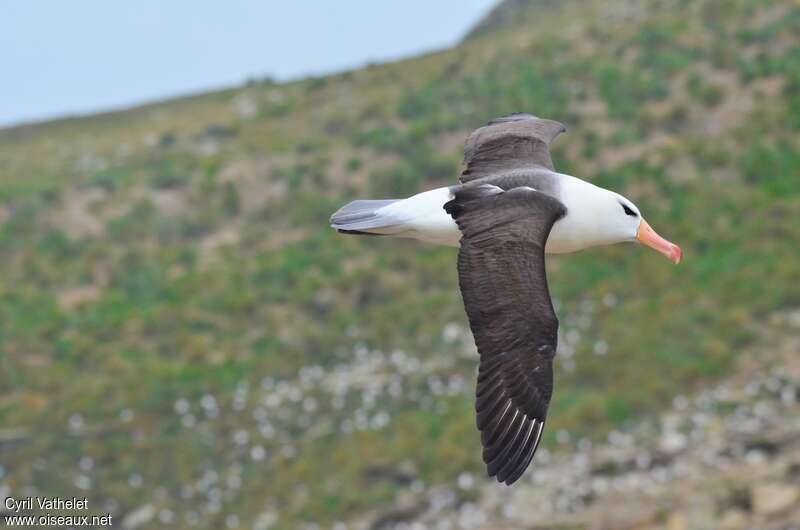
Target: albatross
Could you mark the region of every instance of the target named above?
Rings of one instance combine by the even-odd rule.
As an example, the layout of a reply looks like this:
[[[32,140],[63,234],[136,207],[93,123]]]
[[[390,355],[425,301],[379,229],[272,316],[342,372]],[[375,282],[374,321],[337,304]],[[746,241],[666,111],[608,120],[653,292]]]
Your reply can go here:
[[[508,485],[518,480],[531,463],[542,435],[553,390],[553,360],[556,353],[558,322],[550,297],[545,269],[545,254],[569,253],[595,246],[634,241],[653,248],[677,264],[682,258],[681,248],[658,235],[644,219],[635,204],[624,196],[569,175],[556,172],[549,151],[550,143],[567,129],[560,123],[522,112],[497,118],[472,133],[465,142],[464,167],[459,184],[426,191],[403,200],[355,200],[331,215],[331,226],[341,233],[415,238],[432,243],[459,247],[457,264],[460,292],[479,355],[475,410],[488,475]]]

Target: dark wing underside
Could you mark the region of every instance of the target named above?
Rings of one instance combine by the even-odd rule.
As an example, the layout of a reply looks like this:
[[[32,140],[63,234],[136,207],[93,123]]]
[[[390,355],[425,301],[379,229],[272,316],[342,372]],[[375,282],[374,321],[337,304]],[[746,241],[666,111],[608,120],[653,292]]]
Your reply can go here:
[[[493,120],[487,125],[476,130],[468,138],[465,145],[464,162],[466,166],[460,178],[461,183],[465,183],[492,175],[511,172],[515,170],[541,168],[553,171],[554,169],[549,150],[549,145],[558,135],[566,130],[562,124],[551,120],[541,119],[529,114],[514,114]]]
[[[550,299],[545,272],[544,247],[553,223],[566,212],[558,200],[527,187],[519,187],[505,192],[493,185],[477,185],[461,188],[444,208],[456,221],[462,233],[458,262],[459,282],[465,307],[480,357],[476,396],[477,425],[480,432],[488,474],[507,484],[515,482],[529,465],[540,440],[553,387],[552,364],[556,349],[558,324]]]

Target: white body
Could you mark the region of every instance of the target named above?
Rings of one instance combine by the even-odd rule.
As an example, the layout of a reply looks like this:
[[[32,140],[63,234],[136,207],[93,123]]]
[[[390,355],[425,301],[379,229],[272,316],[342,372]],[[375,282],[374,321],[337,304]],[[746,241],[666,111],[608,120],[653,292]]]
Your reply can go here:
[[[546,252],[552,254],[574,252],[585,248],[635,239],[638,222],[633,226],[629,220],[619,216],[621,196],[582,180],[565,174],[559,174],[558,199],[567,207],[567,214],[554,224],[546,245]],[[401,237],[409,237],[441,245],[458,246],[461,235],[455,222],[443,209],[443,205],[453,198],[449,188],[445,187],[424,192],[396,202],[377,210],[376,214],[405,219],[402,224],[375,230],[372,232]]]

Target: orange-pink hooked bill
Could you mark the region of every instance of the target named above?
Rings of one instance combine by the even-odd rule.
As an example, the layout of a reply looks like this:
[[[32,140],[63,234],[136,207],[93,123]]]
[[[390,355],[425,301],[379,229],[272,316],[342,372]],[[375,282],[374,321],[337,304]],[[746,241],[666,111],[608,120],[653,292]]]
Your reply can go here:
[[[637,240],[643,244],[648,246],[663,254],[676,264],[680,263],[682,256],[682,251],[680,247],[663,238],[654,231],[646,221],[642,218],[637,235]]]

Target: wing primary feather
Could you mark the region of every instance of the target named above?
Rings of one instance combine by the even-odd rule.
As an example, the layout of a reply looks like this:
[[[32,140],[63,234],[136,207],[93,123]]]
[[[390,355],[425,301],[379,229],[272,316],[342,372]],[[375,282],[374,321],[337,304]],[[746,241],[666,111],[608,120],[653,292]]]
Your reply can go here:
[[[492,418],[486,423],[478,426],[481,436],[482,445],[485,447],[493,445],[496,441],[501,433],[501,425],[505,416],[511,408],[512,404],[511,400],[508,400],[507,404],[502,413]]]
[[[488,464],[496,459],[497,455],[501,453],[505,447],[513,441],[517,433],[520,418],[524,418],[524,414],[520,416],[520,411],[517,409],[514,414],[506,425],[502,427],[502,431],[494,442],[484,447],[483,456],[484,462]]]
[[[497,435],[492,442],[484,445],[483,457],[485,462],[487,462],[493,459],[494,455],[497,451],[498,446],[502,446],[505,440],[509,435],[515,425],[516,421],[519,416],[519,410],[515,410],[512,416],[508,420],[503,422],[498,425],[496,431]]]
[[[496,444],[495,446],[499,450],[487,464],[487,471],[490,476],[498,475],[498,480],[503,481],[499,474],[508,462],[509,458],[509,454],[516,452],[517,445],[528,422],[527,416],[523,415],[522,419],[514,430],[513,435],[510,439],[506,439],[502,444]]]
[[[506,398],[498,400],[492,408],[487,408],[477,412],[476,417],[476,424],[479,430],[483,429],[486,424],[491,420],[498,417],[502,418],[512,407],[511,400]],[[501,409],[502,407],[502,414],[498,414]]]
[[[539,428],[536,437],[531,439],[532,444],[526,450],[524,453],[525,456],[512,474],[507,477],[505,484],[510,485],[517,481],[528,467],[529,466],[538,447],[542,432],[543,432],[544,422],[539,422]]]
[[[480,396],[477,396],[476,403],[476,412],[480,412],[487,409],[487,407],[491,409],[493,407],[500,401],[499,397],[505,393],[504,387],[500,382],[486,391],[482,392]]]
[[[525,449],[532,437],[532,435],[537,423],[536,418],[528,421],[529,425],[523,437],[518,437],[518,439],[514,445],[516,448],[513,453],[506,458],[503,466],[498,472],[497,476],[499,480],[504,482],[510,475],[514,471],[516,470],[520,463],[520,459],[526,457]]]

